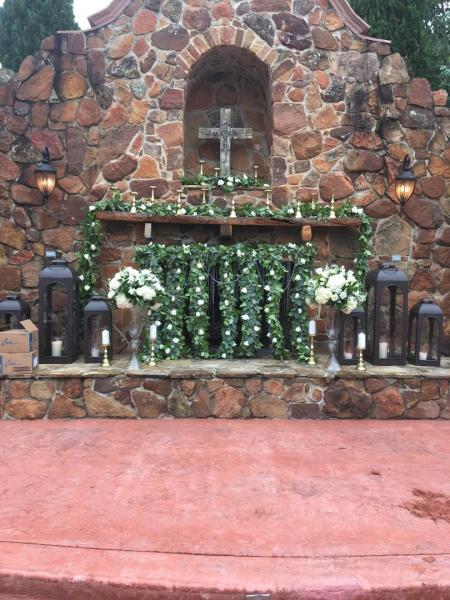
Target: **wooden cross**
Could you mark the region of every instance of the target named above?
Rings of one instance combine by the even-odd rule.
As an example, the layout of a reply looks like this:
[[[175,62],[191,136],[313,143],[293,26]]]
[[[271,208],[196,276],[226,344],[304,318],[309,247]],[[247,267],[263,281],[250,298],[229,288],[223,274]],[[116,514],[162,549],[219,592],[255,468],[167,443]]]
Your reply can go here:
[[[230,176],[231,139],[251,139],[253,136],[253,130],[250,128],[235,128],[231,126],[231,108],[220,108],[220,127],[212,128],[199,128],[199,139],[220,139],[220,176]]]

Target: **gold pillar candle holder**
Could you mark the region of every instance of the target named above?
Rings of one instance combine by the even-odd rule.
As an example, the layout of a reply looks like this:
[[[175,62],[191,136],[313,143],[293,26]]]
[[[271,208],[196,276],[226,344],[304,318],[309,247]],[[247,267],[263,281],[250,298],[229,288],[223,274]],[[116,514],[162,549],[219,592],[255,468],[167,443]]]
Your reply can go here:
[[[310,341],[310,355],[308,361],[308,365],[312,365],[312,366],[317,364],[314,347],[314,341],[315,335],[311,334],[309,335]]]
[[[331,202],[330,209],[330,214],[329,218],[331,219],[335,219],[336,217],[335,209],[335,205],[334,190],[332,190]]]
[[[361,348],[358,349],[359,355],[358,363],[356,369],[356,370],[361,371],[367,371],[364,360],[363,355],[364,350]]]
[[[297,200],[296,204],[296,208],[295,217],[297,219],[301,219],[302,217],[302,215],[300,207],[300,201]]]
[[[151,187],[150,185],[151,193],[151,202],[154,203],[156,199],[155,196],[155,194],[156,186],[152,185]]]
[[[136,192],[132,192],[132,203],[130,211],[130,213],[134,213],[133,214],[137,212],[136,200],[137,194]]]
[[[108,348],[109,350],[109,345],[103,345],[103,352],[104,350],[103,358],[102,367],[106,367],[104,368],[110,367],[109,355]]]
[[[232,218],[236,218],[237,216],[236,210],[235,195],[236,194],[232,193],[231,200],[231,210],[230,217]]]
[[[218,178],[220,175],[220,167],[215,167],[214,170],[215,177]]]
[[[267,208],[270,209],[271,194],[271,190],[269,184],[264,184],[264,188],[266,196],[266,198],[265,203]]]
[[[313,195],[311,203],[311,208],[314,210],[316,207],[316,199],[315,195]]]
[[[254,165],[253,167],[254,171],[254,179],[258,179],[258,173],[259,167],[258,165]]]
[[[206,161],[204,160],[199,160],[200,168],[200,176],[203,176],[204,174],[204,166]]]

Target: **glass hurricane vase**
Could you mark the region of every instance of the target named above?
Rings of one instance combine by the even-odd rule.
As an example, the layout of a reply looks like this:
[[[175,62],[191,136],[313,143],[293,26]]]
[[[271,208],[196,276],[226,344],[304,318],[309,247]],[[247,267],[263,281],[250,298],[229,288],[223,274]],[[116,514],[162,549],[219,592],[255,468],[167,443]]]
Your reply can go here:
[[[130,338],[131,356],[130,362],[128,366],[128,370],[139,370],[140,367],[137,354],[139,349],[140,337],[146,318],[147,310],[143,307],[134,307],[129,310],[130,314],[128,326],[128,333]]]
[[[327,374],[333,376],[341,369],[341,367],[337,358],[336,351],[339,334],[339,311],[334,307],[330,306],[326,306],[325,327],[329,342],[329,347],[330,355],[326,371]]]

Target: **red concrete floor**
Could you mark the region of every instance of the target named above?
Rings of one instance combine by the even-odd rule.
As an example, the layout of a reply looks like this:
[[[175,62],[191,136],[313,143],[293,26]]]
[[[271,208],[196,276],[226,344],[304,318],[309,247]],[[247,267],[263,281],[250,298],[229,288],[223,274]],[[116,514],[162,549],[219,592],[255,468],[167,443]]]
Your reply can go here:
[[[242,599],[249,593],[270,593],[272,599],[327,600],[401,599],[450,599],[450,423],[443,422],[146,420],[130,421],[95,420],[66,422],[0,422],[0,598],[45,600],[212,599]]]

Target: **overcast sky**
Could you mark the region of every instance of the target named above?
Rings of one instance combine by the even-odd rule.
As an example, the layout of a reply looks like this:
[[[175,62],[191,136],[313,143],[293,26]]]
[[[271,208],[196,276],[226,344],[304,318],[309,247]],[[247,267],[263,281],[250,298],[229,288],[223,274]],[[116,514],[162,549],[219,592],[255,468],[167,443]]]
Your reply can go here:
[[[89,24],[87,20],[87,17],[101,10],[110,4],[110,0],[74,0],[74,7],[75,17],[78,23],[83,30],[89,28]],[[4,0],[0,0],[0,6],[3,4]],[[29,0],[32,1],[38,1],[36,0]]]

